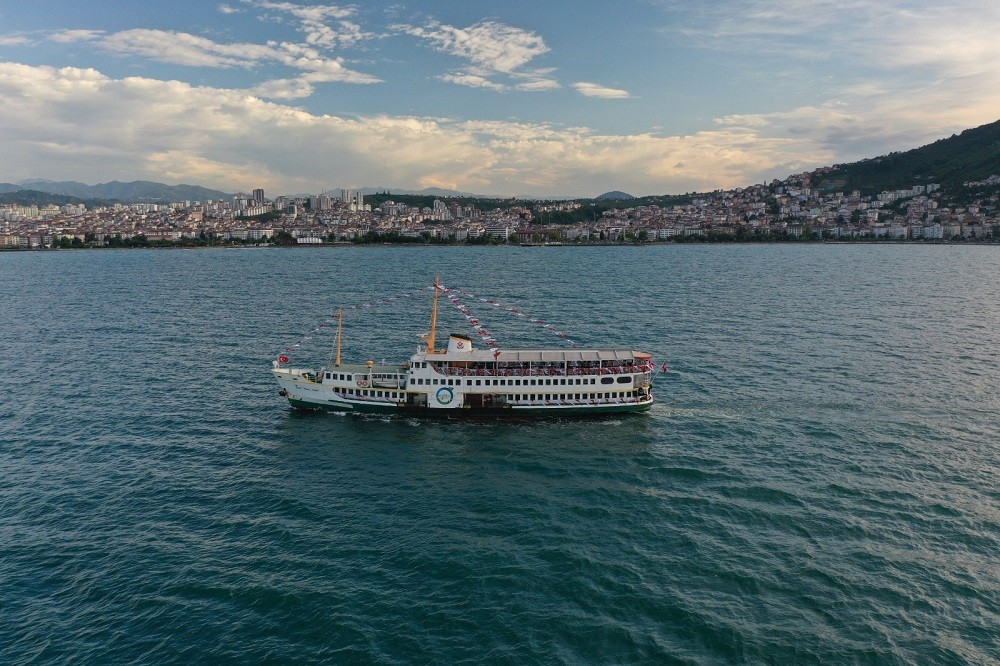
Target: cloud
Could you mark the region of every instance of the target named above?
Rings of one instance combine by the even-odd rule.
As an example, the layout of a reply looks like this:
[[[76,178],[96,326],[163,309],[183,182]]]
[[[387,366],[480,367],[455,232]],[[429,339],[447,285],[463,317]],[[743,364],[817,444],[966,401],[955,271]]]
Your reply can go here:
[[[67,43],[95,41],[104,35],[104,31],[100,30],[78,29],[66,29],[53,32],[48,35],[47,39],[54,42]]]
[[[249,67],[262,61],[278,59],[279,55],[272,47],[249,43],[222,44],[209,39],[191,34],[151,29],[132,29],[105,36],[100,42],[101,47],[109,51],[121,54],[138,55],[169,63],[191,66],[228,68],[233,67]]]
[[[960,0],[944,3],[921,0],[813,0],[804,12],[800,0],[711,0],[701,3],[690,3],[679,0],[649,0],[662,6],[671,23],[661,31],[672,36],[686,38],[687,44],[697,48],[771,55],[787,59],[791,55],[812,60],[827,60],[834,56],[843,70],[861,65],[870,68],[900,70],[921,67],[963,75],[996,69],[993,65],[1000,54],[1000,42],[994,38],[1000,26],[1000,6],[993,0]],[[752,68],[758,61],[752,57],[747,60]]]
[[[966,128],[997,120],[1000,103],[1000,39],[1000,5],[993,0],[962,0],[946,3],[917,0],[815,0],[805,12],[798,0],[709,0],[703,3],[688,3],[677,0],[649,0],[662,5],[669,26],[663,32],[684,47],[724,52],[728,76],[755,79],[775,102],[763,98],[754,105],[766,111],[754,114],[734,114],[722,119],[720,127],[744,127],[765,136],[805,137],[839,163],[918,146]],[[789,109],[786,99],[801,100]]]
[[[474,87],[490,89],[500,91],[506,90],[507,86],[493,82],[487,78],[476,74],[468,73],[452,73],[439,76],[440,79],[453,83],[470,87]]]
[[[28,36],[12,34],[14,35],[0,35],[0,47],[5,46],[27,46],[35,44]]]
[[[393,25],[390,29],[417,37],[430,44],[432,49],[469,61],[468,65],[458,72],[446,75],[440,78],[462,85],[499,90],[545,90],[559,88],[558,82],[541,74],[522,71],[524,66],[550,50],[542,37],[532,32],[494,21],[486,20],[465,28],[461,28],[432,21],[423,26],[400,24]],[[502,74],[514,78],[529,78],[528,82],[509,85],[494,82],[490,77],[497,74]],[[552,70],[539,70],[546,73]]]
[[[372,33],[366,32],[356,23],[349,20],[356,12],[355,7],[344,7],[333,5],[300,5],[288,2],[276,2],[265,0],[242,0],[254,7],[288,13],[299,20],[301,31],[305,33],[307,44],[324,48],[351,46],[372,37]]]
[[[514,89],[522,91],[547,91],[559,89],[561,86],[557,80],[549,78],[533,78],[517,84],[513,86]]]
[[[585,82],[573,83],[572,87],[585,96],[606,99],[627,99],[632,97],[628,91],[601,86],[597,84]]]
[[[434,22],[422,27],[400,25],[395,28],[431,43],[435,49],[470,61],[475,65],[499,72],[511,73],[549,50],[540,36],[525,30],[493,21],[484,21],[465,28],[459,28]]]
[[[307,83],[337,82],[363,84],[376,83],[381,79],[345,67],[342,58],[323,58],[313,47],[291,43],[256,44],[252,43],[219,43],[204,37],[189,34],[149,29],[133,29],[104,36],[93,36],[99,46],[105,50],[124,55],[138,55],[163,62],[198,67],[230,68],[234,67],[249,68],[265,63],[274,62],[305,72],[302,76]],[[302,92],[308,88],[300,86]]]
[[[367,84],[382,82],[376,77],[348,68],[343,58],[324,55],[321,51],[354,44],[371,36],[350,20],[356,8],[330,5],[304,5],[266,0],[241,0],[258,9],[287,13],[296,18],[306,36],[305,43],[280,42],[256,43],[221,43],[208,38],[183,32],[138,28],[109,34],[96,30],[58,30],[49,33],[47,39],[56,43],[89,42],[106,51],[120,55],[139,56],[166,63],[195,67],[251,69],[263,65],[277,63],[301,72],[296,76],[265,81],[251,88],[254,94],[275,99],[295,99],[311,96],[315,91],[315,84],[333,82]],[[242,9],[226,4],[220,4],[217,9],[224,14],[240,13]]]
[[[636,193],[662,193],[737,186],[828,162],[832,156],[807,137],[774,137],[736,121],[688,136],[620,135],[542,124],[413,117],[374,116],[350,118],[313,114],[299,108],[266,101],[248,92],[136,77],[113,79],[93,69],[41,67],[0,62],[0,137],[10,169],[9,178],[45,177],[91,181],[138,178],[200,183],[230,192],[260,186],[283,192],[318,191],[340,184],[360,186],[388,182],[401,188],[444,182],[460,189],[500,194],[592,194],[618,184]],[[273,83],[272,94],[293,96],[297,82]]]

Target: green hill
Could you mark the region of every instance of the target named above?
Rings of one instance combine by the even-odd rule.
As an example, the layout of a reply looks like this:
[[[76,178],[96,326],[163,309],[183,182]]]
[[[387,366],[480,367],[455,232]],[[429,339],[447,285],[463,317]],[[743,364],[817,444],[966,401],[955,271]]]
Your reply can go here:
[[[0,204],[14,204],[22,206],[36,205],[40,207],[52,204],[59,206],[84,203],[88,208],[110,205],[115,202],[99,199],[85,199],[77,197],[25,189],[20,189],[16,191],[0,193]]]
[[[962,187],[962,182],[984,180],[990,176],[1000,174],[1000,121],[974,128],[919,148],[903,152],[894,152],[887,155],[848,164],[835,165],[832,171],[825,169],[817,170],[814,182],[820,190],[859,190],[866,196],[886,190],[908,188],[914,185],[939,183],[945,191],[955,191]]]

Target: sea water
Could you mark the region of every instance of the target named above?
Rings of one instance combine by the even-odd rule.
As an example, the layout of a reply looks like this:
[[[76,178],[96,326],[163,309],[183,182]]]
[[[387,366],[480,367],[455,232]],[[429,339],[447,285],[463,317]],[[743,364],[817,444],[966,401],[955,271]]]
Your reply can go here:
[[[994,663],[1000,659],[1000,247],[816,244],[617,247],[367,247],[173,251],[155,250],[0,253],[0,511],[0,661],[5,663],[242,661],[596,663]],[[631,346],[670,366],[655,381],[656,404],[649,413],[609,418],[470,422],[294,413],[269,374],[271,361],[293,345],[291,365],[324,365],[333,352],[335,328],[321,325],[345,304],[344,361],[405,360],[428,329],[434,274],[445,284],[513,306],[552,325],[580,346]],[[567,340],[471,296],[461,299],[505,347],[564,346]],[[442,299],[439,332],[471,332],[461,312]],[[420,293],[369,308],[350,307],[416,290]]]

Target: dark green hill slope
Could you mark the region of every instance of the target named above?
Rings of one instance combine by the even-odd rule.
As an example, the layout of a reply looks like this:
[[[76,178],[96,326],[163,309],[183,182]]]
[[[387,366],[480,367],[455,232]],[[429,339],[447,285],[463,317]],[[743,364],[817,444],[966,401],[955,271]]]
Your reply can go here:
[[[0,204],[14,204],[22,206],[36,205],[40,207],[52,204],[59,206],[70,204],[83,204],[90,208],[111,205],[113,201],[98,199],[85,199],[77,197],[25,189],[20,189],[16,191],[0,193]]]
[[[1000,120],[961,133],[909,151],[894,153],[853,163],[838,165],[832,171],[820,170],[815,181],[816,186],[824,190],[859,190],[868,196],[883,191],[938,182],[944,190],[955,191],[966,181],[978,181],[1000,173]]]

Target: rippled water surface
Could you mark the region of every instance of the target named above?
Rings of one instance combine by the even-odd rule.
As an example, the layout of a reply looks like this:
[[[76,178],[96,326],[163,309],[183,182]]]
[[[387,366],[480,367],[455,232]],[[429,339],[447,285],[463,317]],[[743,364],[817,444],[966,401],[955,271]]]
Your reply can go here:
[[[281,250],[99,251],[0,254],[0,275],[6,288],[0,321],[0,662],[199,662],[238,661],[715,663],[724,662],[996,663],[1000,658],[1000,250],[991,247],[784,245],[617,248],[329,248]],[[656,380],[657,403],[649,414],[599,419],[471,423],[292,413],[269,377],[270,360],[336,309],[428,285],[437,270],[446,283],[503,300],[557,325],[582,345],[632,344],[671,364]],[[353,313],[346,326],[345,359],[405,358],[429,323],[429,296]],[[466,301],[505,347],[560,344],[559,339],[487,306]],[[304,344],[294,363],[326,363],[333,339],[325,332]],[[444,302],[443,329],[468,330],[460,314]]]

